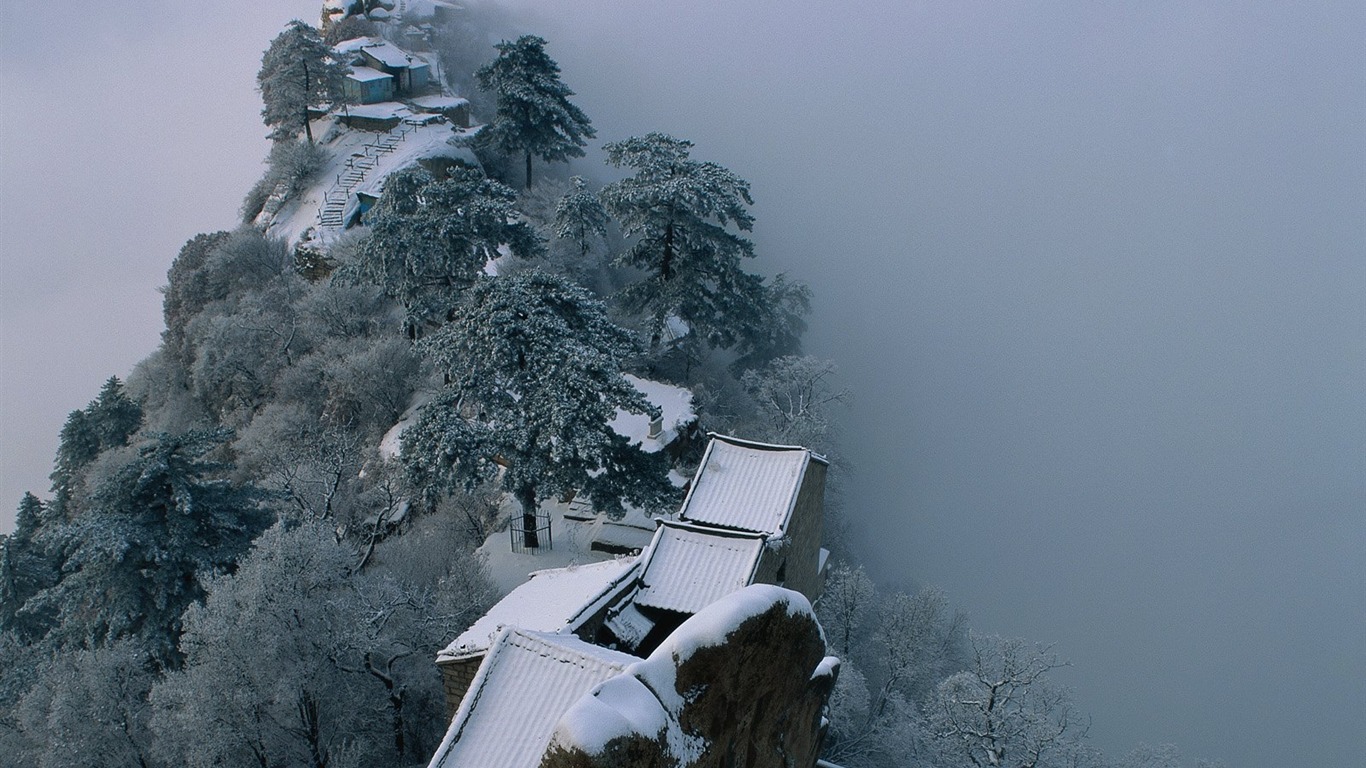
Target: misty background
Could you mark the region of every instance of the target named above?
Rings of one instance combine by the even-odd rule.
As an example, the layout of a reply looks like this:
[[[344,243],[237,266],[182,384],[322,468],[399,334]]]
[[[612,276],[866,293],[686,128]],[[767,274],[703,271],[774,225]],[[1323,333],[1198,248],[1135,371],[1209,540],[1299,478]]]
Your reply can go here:
[[[788,272],[817,291],[807,351],[837,361],[856,397],[845,421],[854,540],[880,582],[942,585],[980,630],[1056,643],[1098,746],[1117,756],[1141,740],[1246,767],[1357,763],[1366,714],[1366,45],[1366,8],[1357,2],[1080,4],[1055,2],[694,2],[513,2],[524,29],[543,35],[603,142],[658,129],[696,142],[694,157],[723,164],[753,183],[760,272]],[[290,17],[317,23],[318,1],[42,5],[3,0],[0,222],[4,276],[0,290],[0,511],[6,531],[23,490],[43,493],[64,417],[154,349],[161,328],[159,287],[179,246],[194,233],[229,228],[267,150],[254,81],[262,50]]]

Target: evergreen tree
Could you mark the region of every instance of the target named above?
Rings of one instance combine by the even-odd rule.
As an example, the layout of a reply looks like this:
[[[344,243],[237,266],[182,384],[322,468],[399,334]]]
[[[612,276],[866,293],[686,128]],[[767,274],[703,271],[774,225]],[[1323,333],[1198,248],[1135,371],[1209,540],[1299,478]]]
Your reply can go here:
[[[0,536],[0,631],[15,631],[18,636],[29,639],[41,633],[51,616],[21,616],[20,611],[31,596],[55,583],[58,575],[52,556],[43,549],[39,540],[44,512],[44,503],[31,493],[25,493],[16,511],[16,528],[9,536]]]
[[[268,524],[268,515],[260,504],[260,495],[251,488],[238,488],[214,477],[223,469],[207,456],[229,436],[225,432],[194,432],[179,436],[159,436],[142,448],[136,458],[117,469],[96,489],[88,512],[48,533],[54,550],[63,553],[60,581],[35,595],[24,608],[25,613],[50,611],[56,618],[53,637],[59,645],[94,648],[121,637],[142,635],[161,663],[175,665],[180,616],[186,606],[204,596],[200,578],[230,569],[254,537]]]
[[[591,498],[597,508],[620,514],[622,500],[653,509],[671,500],[675,492],[665,479],[667,464],[661,454],[645,454],[610,427],[617,410],[654,414],[657,410],[621,375],[623,361],[636,350],[629,333],[609,321],[603,306],[582,289],[559,277],[533,271],[510,277],[485,279],[475,286],[449,323],[421,345],[451,382],[439,399],[423,409],[416,423],[404,434],[402,458],[419,486],[440,489],[490,480],[500,475],[496,458],[507,463],[500,483],[521,505],[526,546],[539,546],[534,515],[541,500],[577,489]]]
[[[116,377],[109,377],[96,399],[90,402],[84,410],[71,412],[61,431],[54,470],[50,477],[53,483],[54,500],[50,510],[51,516],[62,517],[76,512],[68,507],[80,473],[103,451],[125,445],[141,424],[143,409],[126,395],[122,382]]]
[[[494,121],[480,135],[480,142],[494,146],[508,156],[521,154],[525,157],[526,189],[532,186],[532,156],[537,156],[548,162],[559,162],[584,155],[586,140],[596,135],[587,116],[567,99],[574,94],[560,79],[560,67],[545,52],[546,40],[527,34],[512,42],[503,41],[497,45],[499,57],[477,71],[476,75],[481,89],[495,93],[498,105]]]
[[[581,259],[586,260],[594,237],[605,238],[607,234],[608,215],[597,196],[589,191],[583,177],[575,176],[570,179],[572,188],[557,204],[553,223],[556,236],[574,243],[579,246]]]
[[[342,80],[349,68],[334,59],[332,49],[326,45],[317,29],[296,18],[273,40],[263,56],[257,81],[264,103],[262,114],[265,124],[273,129],[270,138],[277,140],[292,138],[303,128],[309,143],[313,143],[308,111],[311,106],[342,100]]]
[[[482,271],[487,262],[499,256],[499,248],[505,244],[513,255],[530,258],[543,254],[544,244],[533,228],[519,218],[514,204],[517,196],[511,189],[470,169],[456,168],[448,179],[438,180],[425,170],[416,166],[397,172],[386,179],[384,195],[371,213],[371,234],[361,246],[358,261],[343,268],[343,274],[353,280],[375,284],[403,305],[407,315],[405,323],[409,337],[415,337],[421,325],[441,322],[460,295]]]
[[[628,287],[623,295],[630,310],[645,313],[650,319],[651,349],[657,349],[669,318],[674,315],[688,324],[691,336],[698,335],[713,347],[730,348],[743,339],[742,329],[760,327],[771,318],[765,307],[769,298],[761,279],[742,270],[740,260],[754,256],[753,242],[727,229],[732,224],[741,231],[750,231],[754,221],[747,207],[753,203],[747,182],[722,166],[689,158],[691,142],[656,133],[604,145],[610,165],[635,169],[635,175],[607,185],[600,194],[605,206],[621,224],[625,236],[638,239],[618,261],[645,271],[644,279]]]
[[[54,469],[50,476],[54,496],[51,506],[53,517],[64,517],[68,512],[68,507],[74,493],[76,482],[82,469],[98,456],[100,449],[99,435],[87,411],[75,410],[70,413],[59,434],[59,444]]]
[[[127,396],[123,383],[117,377],[111,376],[105,383],[97,397],[87,408],[87,413],[92,422],[102,450],[125,445],[141,424],[143,415],[141,407]]]

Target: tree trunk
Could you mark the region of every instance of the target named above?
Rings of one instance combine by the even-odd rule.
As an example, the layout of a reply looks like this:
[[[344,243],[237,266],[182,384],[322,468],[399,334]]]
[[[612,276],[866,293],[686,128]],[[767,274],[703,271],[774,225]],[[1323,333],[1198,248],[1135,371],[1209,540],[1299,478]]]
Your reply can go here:
[[[660,276],[665,281],[670,280],[673,276],[672,262],[674,257],[674,226],[672,220],[666,227],[663,246],[663,253],[661,261]]]
[[[532,154],[528,151],[525,155],[525,173],[526,189],[530,190],[532,186]]]
[[[303,61],[304,77],[304,93],[303,120],[307,139],[310,144],[314,143],[309,117],[308,103],[311,90],[311,74],[309,70],[307,61]]]
[[[516,491],[516,496],[522,508],[522,525],[525,548],[539,548],[539,537],[537,529],[537,508],[535,490],[531,488],[524,488]]]

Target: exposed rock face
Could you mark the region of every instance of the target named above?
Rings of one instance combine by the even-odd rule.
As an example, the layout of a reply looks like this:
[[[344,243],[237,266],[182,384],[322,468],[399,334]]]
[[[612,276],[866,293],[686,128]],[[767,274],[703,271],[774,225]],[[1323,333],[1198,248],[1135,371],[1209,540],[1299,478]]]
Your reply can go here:
[[[799,593],[768,585],[753,585],[730,595],[688,620],[646,660],[628,667],[623,674],[602,684],[574,705],[559,722],[540,768],[787,768],[813,766],[820,748],[822,714],[838,670],[838,660],[825,655],[825,641],[807,600]]]

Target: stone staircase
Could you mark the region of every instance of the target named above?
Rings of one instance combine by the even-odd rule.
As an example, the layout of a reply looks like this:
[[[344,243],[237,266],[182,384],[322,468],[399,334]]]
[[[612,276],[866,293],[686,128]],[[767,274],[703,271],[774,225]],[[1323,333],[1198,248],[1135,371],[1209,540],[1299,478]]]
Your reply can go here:
[[[377,166],[381,157],[394,151],[417,127],[406,123],[401,123],[388,132],[377,136],[375,140],[362,146],[361,151],[354,153],[346,162],[341,172],[337,174],[330,189],[324,193],[324,198],[318,213],[319,224],[326,228],[341,229],[345,224],[344,216],[352,192],[365,181],[368,172]]]

